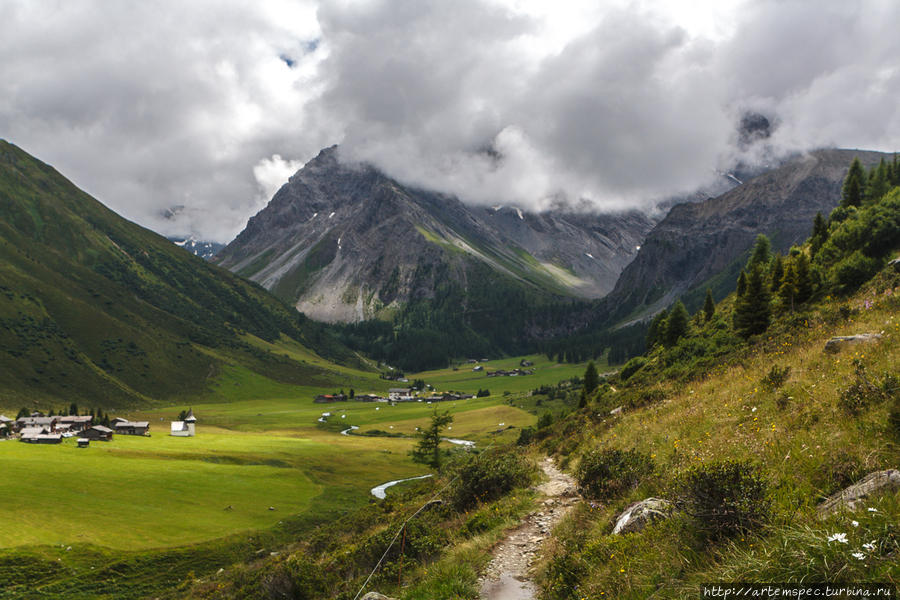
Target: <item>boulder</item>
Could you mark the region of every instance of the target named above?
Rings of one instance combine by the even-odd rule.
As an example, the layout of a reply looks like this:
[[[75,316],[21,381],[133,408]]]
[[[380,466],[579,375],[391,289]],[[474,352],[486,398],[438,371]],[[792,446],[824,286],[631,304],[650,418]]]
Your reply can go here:
[[[896,272],[900,273],[900,258],[895,258],[888,263],[888,266],[893,267],[893,268]]]
[[[882,336],[878,333],[865,333],[848,336],[840,336],[832,337],[825,345],[824,351],[836,353],[846,346],[854,345],[864,343],[871,343],[880,340]]]
[[[900,472],[895,468],[871,473],[852,485],[826,499],[817,509],[820,517],[824,518],[843,509],[855,510],[859,502],[878,492],[896,489],[900,488]]]
[[[641,531],[648,524],[653,521],[670,517],[672,510],[672,503],[664,499],[648,498],[642,501],[631,504],[618,516],[612,534],[621,535]]]
[[[363,596],[361,600],[395,600],[395,599],[384,595],[377,592],[368,592]]]

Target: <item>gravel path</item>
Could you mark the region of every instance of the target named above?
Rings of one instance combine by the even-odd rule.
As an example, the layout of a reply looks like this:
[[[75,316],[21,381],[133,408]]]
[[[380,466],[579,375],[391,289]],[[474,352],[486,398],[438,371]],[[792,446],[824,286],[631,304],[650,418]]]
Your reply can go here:
[[[543,543],[554,526],[578,500],[574,480],[568,475],[558,470],[549,456],[540,464],[549,480],[537,487],[537,491],[544,497],[539,510],[528,515],[519,527],[513,530],[495,549],[494,556],[481,580],[480,600],[533,600],[536,596],[536,589],[530,578],[530,569]]]

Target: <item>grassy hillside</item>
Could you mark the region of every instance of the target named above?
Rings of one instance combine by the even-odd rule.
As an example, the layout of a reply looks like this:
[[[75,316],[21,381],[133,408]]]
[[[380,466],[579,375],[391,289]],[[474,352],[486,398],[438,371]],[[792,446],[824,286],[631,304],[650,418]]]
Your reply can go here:
[[[186,252],[157,235],[123,219],[81,191],[54,170],[4,140],[0,145],[0,392],[5,407],[33,406],[46,409],[48,403],[117,407],[195,396],[205,393],[227,363],[239,363],[265,377],[284,382],[325,382],[330,376],[320,365],[284,357],[245,342],[244,333],[271,342],[287,339],[333,360],[354,361],[354,355],[332,340],[320,326],[308,321],[257,287]]]

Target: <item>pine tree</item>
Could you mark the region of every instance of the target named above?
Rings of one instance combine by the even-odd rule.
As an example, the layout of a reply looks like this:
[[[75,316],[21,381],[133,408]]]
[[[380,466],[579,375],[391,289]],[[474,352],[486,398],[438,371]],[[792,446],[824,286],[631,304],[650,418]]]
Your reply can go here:
[[[866,178],[864,170],[858,158],[856,156],[851,163],[848,173],[843,184],[841,206],[844,207],[855,206],[857,207],[861,205]]]
[[[446,426],[454,421],[448,410],[440,414],[435,409],[431,418],[431,423],[429,427],[419,432],[419,441],[417,445],[410,453],[413,461],[430,466],[436,469],[440,468],[441,462],[440,450],[441,432]]]
[[[666,322],[668,314],[667,310],[663,310],[654,317],[649,326],[646,343],[647,348],[650,349],[655,345],[662,342],[666,328]]]
[[[784,307],[788,307],[793,312],[798,289],[797,282],[797,275],[795,270],[793,260],[787,264],[784,274],[783,281],[778,289],[778,295]]]
[[[773,292],[777,292],[780,288],[785,274],[784,260],[781,254],[777,254],[772,262],[770,271],[771,289]]]
[[[683,303],[680,300],[675,303],[667,319],[664,340],[666,346],[674,346],[678,341],[682,337],[688,332],[688,328],[690,316]]]
[[[812,276],[810,272],[810,263],[806,254],[801,252],[796,258],[795,267],[797,292],[796,295],[796,301],[801,304],[806,302],[812,297],[813,289],[813,285]]]
[[[814,219],[813,230],[810,239],[810,252],[813,257],[828,238],[828,226],[821,212],[818,211]]]
[[[867,203],[872,203],[877,201],[885,195],[890,189],[890,184],[887,164],[882,157],[880,164],[871,170],[865,192],[865,199]]]
[[[746,272],[742,269],[739,276],[737,281],[736,294],[738,298],[742,297],[746,293],[747,281]]]
[[[746,292],[736,300],[733,319],[734,329],[745,338],[757,334],[762,333],[769,327],[771,315],[771,294],[761,265],[757,264],[751,269],[750,273],[746,278]]]
[[[583,389],[585,394],[591,394],[599,386],[599,374],[593,361],[588,363],[588,365],[584,374]]]
[[[706,295],[703,307],[703,312],[705,316],[705,321],[708,322],[711,320],[715,313],[715,303],[712,294],[711,289],[708,288],[706,291]]]
[[[771,244],[768,238],[763,234],[758,234],[754,246],[751,256],[747,264],[747,268],[749,269],[758,264],[766,267],[771,259]]]

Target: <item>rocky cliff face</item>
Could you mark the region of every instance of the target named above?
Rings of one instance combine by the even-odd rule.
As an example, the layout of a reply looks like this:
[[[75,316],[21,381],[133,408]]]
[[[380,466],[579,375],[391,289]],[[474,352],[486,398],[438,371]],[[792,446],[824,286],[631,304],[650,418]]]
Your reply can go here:
[[[623,268],[632,260],[655,219],[637,212],[590,216],[559,213],[529,214],[515,207],[469,208],[453,197],[405,187],[369,166],[341,164],[336,146],[323,151],[288,180],[265,209],[252,218],[244,231],[215,258],[219,264],[259,283],[310,316],[319,320],[352,322],[383,315],[411,299],[430,298],[438,285],[448,280],[467,286],[472,265],[478,263],[547,295],[596,298],[609,292]]]
[[[840,187],[854,155],[868,166],[875,164],[886,154],[863,151],[828,149],[815,151],[784,162],[781,166],[749,180],[720,196],[700,202],[676,205],[648,235],[634,261],[624,270],[605,303],[614,318],[637,317],[657,312],[678,298],[693,291],[699,302],[708,285],[720,298],[733,289],[737,275],[757,234],[764,233],[770,238],[774,250],[784,251],[808,238],[816,212],[826,215],[840,202]]]

